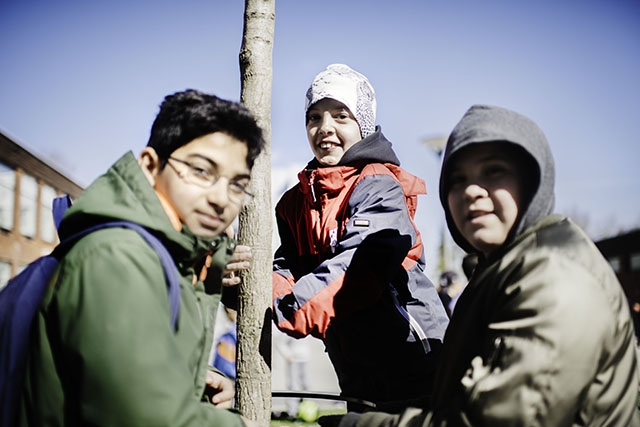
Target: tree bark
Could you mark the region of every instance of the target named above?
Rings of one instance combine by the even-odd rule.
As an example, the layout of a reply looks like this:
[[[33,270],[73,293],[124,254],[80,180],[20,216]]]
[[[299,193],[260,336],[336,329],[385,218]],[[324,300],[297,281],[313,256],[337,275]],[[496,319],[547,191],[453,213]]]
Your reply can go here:
[[[270,172],[270,138],[271,134],[270,113],[272,78],[272,49],[274,37],[275,11],[275,0],[245,0],[243,41],[239,56],[241,76],[241,100],[254,114],[263,130],[266,143],[265,149],[256,161],[253,169],[250,190],[257,197],[242,210],[239,217],[239,243],[252,247],[253,258],[252,267],[243,274],[239,290],[236,398],[238,409],[248,418],[256,421],[262,426],[269,426],[271,415],[271,354],[272,256],[272,218]]]

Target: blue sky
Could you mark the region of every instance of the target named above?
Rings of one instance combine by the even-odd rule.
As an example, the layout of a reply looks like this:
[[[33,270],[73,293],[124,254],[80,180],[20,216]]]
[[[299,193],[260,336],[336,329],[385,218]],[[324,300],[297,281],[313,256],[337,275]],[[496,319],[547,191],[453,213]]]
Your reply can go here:
[[[390,2],[277,0],[272,95],[272,167],[277,168],[305,164],[311,157],[304,130],[304,94],[314,75],[331,63],[346,63],[369,77],[379,100],[377,119],[407,169],[427,181],[428,196],[421,198],[418,223],[426,239],[435,240],[442,220],[437,193],[439,159],[419,142],[426,137],[447,135],[469,106],[475,103],[494,104],[519,111],[536,121],[547,135],[557,162],[557,210],[587,219],[591,234],[605,234],[640,225],[640,71],[640,0],[547,1],[521,2],[504,0],[466,1],[397,0]],[[237,100],[240,93],[238,58],[242,35],[244,1],[146,0],[136,1],[0,0],[0,130],[56,166],[84,186],[104,171],[127,149],[137,154],[146,143],[151,125],[163,96],[189,87]]]

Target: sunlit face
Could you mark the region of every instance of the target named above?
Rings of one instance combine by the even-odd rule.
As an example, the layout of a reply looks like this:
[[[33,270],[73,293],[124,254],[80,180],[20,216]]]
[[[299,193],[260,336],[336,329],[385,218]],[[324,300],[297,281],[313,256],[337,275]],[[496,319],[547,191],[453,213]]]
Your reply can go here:
[[[155,151],[149,147],[145,148],[139,160],[145,174],[154,188],[172,204],[182,222],[197,236],[210,238],[221,234],[237,216],[242,206],[242,202],[231,200],[229,182],[244,185],[248,184],[250,176],[247,160],[248,149],[245,143],[221,132],[215,132],[195,139],[171,153],[170,161],[161,169]],[[182,162],[187,162],[192,166],[192,170],[206,175],[220,177],[214,184],[207,188],[192,183],[193,179],[185,178],[189,172],[189,166]]]
[[[328,98],[324,98],[313,105],[308,109],[306,126],[308,139],[314,156],[322,165],[331,166],[338,164],[346,151],[362,139],[359,126],[350,110],[341,102]]]
[[[518,163],[516,154],[503,143],[484,143],[471,145],[461,150],[452,161],[448,181],[449,191],[447,201],[451,215],[457,228],[465,239],[475,248],[486,256],[505,243],[510,231],[517,221],[522,200],[523,189],[518,173]]]

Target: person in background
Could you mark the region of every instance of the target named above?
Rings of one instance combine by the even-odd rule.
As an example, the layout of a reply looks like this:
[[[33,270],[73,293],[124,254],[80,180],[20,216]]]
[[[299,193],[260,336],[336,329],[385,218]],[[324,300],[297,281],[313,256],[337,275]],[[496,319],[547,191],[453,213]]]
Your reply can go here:
[[[215,326],[213,330],[213,345],[210,352],[209,359],[210,366],[217,370],[222,374],[235,382],[236,372],[237,321],[237,300],[238,296],[237,287],[241,280],[237,273],[249,268],[252,256],[251,247],[237,244],[231,260],[220,274],[211,267],[212,272],[207,277],[219,278],[222,274],[221,303],[216,310]],[[231,238],[235,238],[236,234],[234,226],[229,226],[225,233]],[[210,286],[217,286],[213,282]],[[204,285],[207,286],[207,280]]]
[[[18,426],[68,425],[242,426],[255,424],[229,410],[234,393],[232,381],[207,368],[212,340],[213,322],[222,287],[221,274],[235,271],[227,265],[247,263],[246,257],[232,259],[234,241],[224,233],[251,195],[247,190],[252,166],[264,145],[262,132],[253,116],[243,105],[194,90],[186,90],[166,97],[153,124],[149,141],[137,159],[129,151],[86,189],[64,216],[59,229],[61,239],[91,225],[114,220],[124,220],[141,225],[159,238],[172,255],[180,277],[180,304],[177,330],[172,327],[164,272],[157,254],[136,231],[123,228],[106,228],[91,233],[80,239],[63,257],[34,320],[28,356],[26,378],[19,409]],[[237,280],[228,277],[227,285],[237,284]]]
[[[446,271],[441,274],[439,282],[439,290],[438,294],[449,317],[451,317],[454,307],[461,292],[463,291],[466,284],[461,281],[457,273],[453,271]]]
[[[218,337],[214,337],[214,341],[212,366],[223,374],[228,378],[235,380],[237,371],[236,366],[237,336],[237,311],[228,307],[223,307],[224,312],[227,319],[227,324],[222,334]]]
[[[631,314],[634,325],[634,328],[637,341],[640,337],[640,301],[636,300],[632,303],[630,303]]]
[[[280,330],[296,338],[311,335],[323,341],[338,378],[342,395],[370,401],[387,410],[398,410],[408,404],[422,405],[426,403],[448,319],[434,286],[425,274],[425,260],[421,237],[413,221],[418,195],[426,193],[424,181],[403,170],[389,142],[375,124],[376,102],[374,90],[366,77],[343,64],[333,64],[317,75],[306,93],[305,118],[308,141],[314,157],[298,176],[300,182],[284,194],[276,206],[276,217],[281,244],[276,252],[273,267],[273,298],[274,320]]]
[[[569,218],[553,213],[555,169],[551,151],[543,132],[533,121],[515,112],[494,106],[476,105],[469,109],[450,135],[444,154],[440,180],[440,197],[450,231],[457,244],[468,252],[478,254],[479,262],[468,285],[460,298],[445,337],[442,355],[429,410],[409,408],[399,415],[373,413],[326,420],[340,426],[473,426],[520,425],[558,426],[639,426],[640,418],[638,407],[638,367],[633,326],[624,292],[613,271],[589,237]]]

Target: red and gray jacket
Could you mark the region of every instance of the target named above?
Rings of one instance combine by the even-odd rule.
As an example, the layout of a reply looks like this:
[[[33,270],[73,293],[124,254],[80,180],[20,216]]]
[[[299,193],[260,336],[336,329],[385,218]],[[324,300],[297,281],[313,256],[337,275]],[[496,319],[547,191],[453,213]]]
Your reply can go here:
[[[425,389],[417,384],[431,374],[448,320],[434,286],[424,273],[425,263],[421,237],[413,221],[418,195],[426,193],[424,181],[403,170],[391,148],[391,144],[378,130],[352,147],[336,167],[320,167],[314,160],[298,175],[300,182],[284,194],[275,209],[281,244],[274,259],[273,292],[275,321],[280,330],[295,337],[313,335],[324,340],[344,394],[380,402],[418,398]]]

